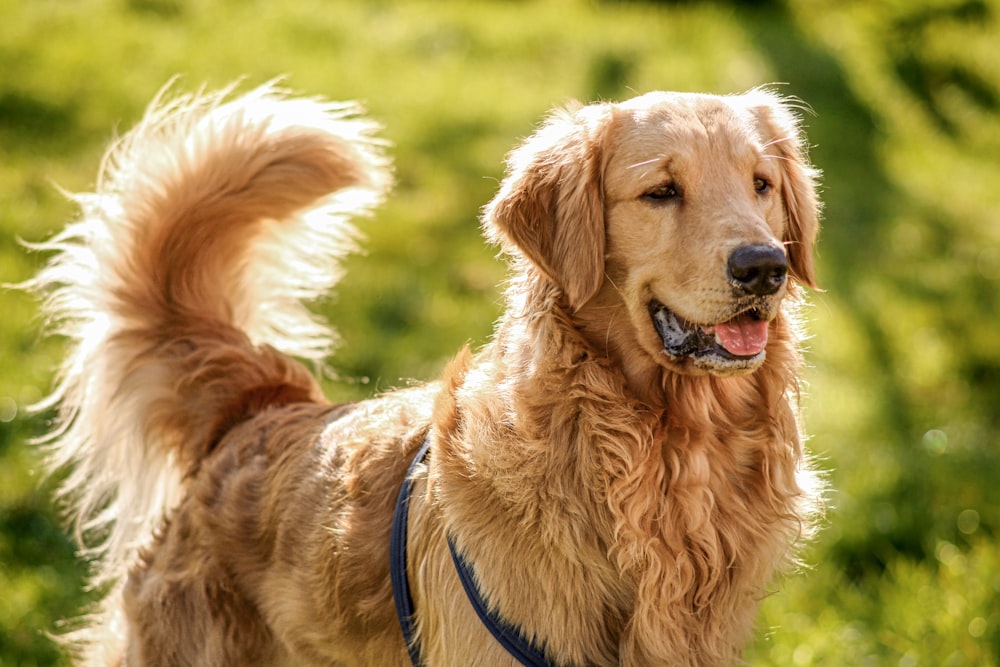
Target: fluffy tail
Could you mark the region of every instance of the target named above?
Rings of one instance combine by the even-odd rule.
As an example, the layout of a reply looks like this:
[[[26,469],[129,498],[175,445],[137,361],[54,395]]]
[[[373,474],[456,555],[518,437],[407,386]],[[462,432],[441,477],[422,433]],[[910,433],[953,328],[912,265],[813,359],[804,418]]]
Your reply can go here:
[[[270,84],[229,102],[228,91],[155,101],[139,126],[117,143],[106,156],[96,193],[75,197],[82,209],[82,218],[40,248],[57,252],[31,285],[43,294],[50,327],[71,339],[73,346],[46,406],[58,408],[58,427],[47,437],[52,468],[70,470],[62,489],[69,502],[78,536],[97,555],[96,583],[105,585],[121,575],[180,493],[180,478],[234,422],[267,404],[322,399],[309,371],[282,353],[316,361],[328,353],[334,336],[300,302],[329,290],[340,275],[335,261],[353,247],[355,234],[346,217],[368,211],[380,201],[390,179],[372,124],[357,117],[355,107],[285,97]]]

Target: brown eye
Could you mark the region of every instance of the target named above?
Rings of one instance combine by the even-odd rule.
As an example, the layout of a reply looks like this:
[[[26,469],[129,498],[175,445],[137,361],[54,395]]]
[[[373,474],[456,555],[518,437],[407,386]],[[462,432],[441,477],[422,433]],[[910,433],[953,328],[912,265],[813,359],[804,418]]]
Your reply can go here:
[[[753,183],[755,191],[759,194],[764,194],[768,192],[771,188],[771,184],[766,180],[758,177],[754,179],[754,183]]]
[[[671,200],[680,196],[676,186],[672,183],[667,183],[654,187],[643,194],[643,198],[649,200],[658,202]]]

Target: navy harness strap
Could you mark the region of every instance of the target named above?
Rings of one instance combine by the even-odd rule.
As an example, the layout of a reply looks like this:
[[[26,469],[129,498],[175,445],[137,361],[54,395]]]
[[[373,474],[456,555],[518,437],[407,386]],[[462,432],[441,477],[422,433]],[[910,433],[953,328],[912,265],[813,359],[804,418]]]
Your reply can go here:
[[[409,585],[407,570],[407,555],[406,550],[409,501],[412,493],[414,469],[425,460],[429,450],[430,438],[428,437],[412,461],[401,486],[393,516],[390,545],[390,574],[397,616],[411,661],[414,667],[421,667],[421,658],[418,644],[415,637],[414,622],[414,606]]]
[[[519,629],[509,624],[493,610],[490,609],[479,590],[470,566],[460,554],[449,536],[448,543],[457,572],[469,600],[480,619],[494,637],[503,647],[510,654],[526,667],[551,667],[552,663],[548,662],[540,650],[523,637]]]
[[[413,623],[414,607],[408,580],[406,551],[408,512],[415,468],[426,460],[428,453],[430,440],[429,436],[412,461],[399,493],[393,517],[390,546],[390,572],[397,615],[413,667],[422,667],[422,661]],[[470,566],[457,550],[449,535],[448,542],[454,564],[468,599],[482,622],[504,649],[526,667],[551,667],[541,650],[528,641],[516,627],[509,624],[487,605],[479,590]]]

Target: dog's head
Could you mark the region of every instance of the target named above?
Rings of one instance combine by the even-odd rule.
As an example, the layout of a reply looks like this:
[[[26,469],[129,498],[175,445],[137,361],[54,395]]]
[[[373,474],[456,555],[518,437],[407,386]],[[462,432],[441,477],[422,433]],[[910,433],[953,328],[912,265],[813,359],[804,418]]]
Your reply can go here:
[[[816,172],[809,166],[796,117],[788,103],[772,93],[758,90],[736,97],[654,92],[619,104],[601,104],[557,112],[511,156],[501,190],[484,212],[486,234],[511,254],[528,259],[564,296],[565,304],[586,330],[625,357],[634,359],[639,350],[657,365],[684,373],[729,375],[756,370],[765,360],[769,331],[793,282],[814,287],[812,248],[818,229],[818,206],[814,182]]]

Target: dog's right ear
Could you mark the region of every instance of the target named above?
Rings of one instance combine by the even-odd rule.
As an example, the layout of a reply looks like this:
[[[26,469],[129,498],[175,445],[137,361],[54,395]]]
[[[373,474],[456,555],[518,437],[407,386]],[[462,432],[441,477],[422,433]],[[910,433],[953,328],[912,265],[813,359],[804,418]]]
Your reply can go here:
[[[791,275],[804,286],[817,288],[812,250],[819,230],[819,217],[821,205],[816,192],[816,183],[819,173],[809,162],[804,137],[794,110],[796,104],[765,90],[758,89],[746,95],[754,105],[752,110],[775,157],[779,159],[783,175],[781,189],[787,216],[784,242],[787,248]]]
[[[487,238],[501,247],[507,254],[524,256],[565,293],[570,307],[575,311],[596,294],[603,282],[605,245],[603,175],[606,159],[604,146],[611,106],[598,104],[572,110],[560,110],[551,115],[539,130],[510,154],[507,163],[507,174],[497,195],[484,209],[483,225]]]

